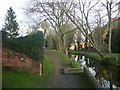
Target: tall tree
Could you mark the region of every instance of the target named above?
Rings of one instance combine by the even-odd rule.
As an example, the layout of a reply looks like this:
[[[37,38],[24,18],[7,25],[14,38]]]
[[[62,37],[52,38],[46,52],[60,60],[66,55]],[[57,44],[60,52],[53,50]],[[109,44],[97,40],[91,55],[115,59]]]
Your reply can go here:
[[[77,3],[71,3],[70,6],[64,7],[64,9],[67,16],[68,16],[69,19],[71,20],[71,22],[73,22],[74,25],[75,25],[77,28],[84,35],[85,38],[85,42],[88,42],[89,41],[96,50],[97,52],[100,56],[104,56],[104,52],[103,52],[101,47],[100,48],[98,42],[97,43],[95,39],[97,39],[95,37],[94,34],[96,34],[94,32],[95,30],[94,28],[96,28],[96,25],[99,27],[101,27],[100,23],[101,24],[101,20],[104,17],[105,17],[104,14],[102,15],[100,13],[98,13],[99,14],[99,17],[98,20],[99,22],[98,25],[97,25],[97,23],[95,23],[96,24],[95,27],[94,26],[92,26],[92,24],[93,22],[92,21],[93,21],[93,19],[96,19],[94,18],[92,19],[93,13],[92,13],[96,9],[96,7],[100,5],[100,0],[94,0],[94,1],[91,1],[91,0],[78,0],[78,2]],[[109,6],[106,6],[106,4],[103,4],[104,6],[106,6],[107,11],[106,11],[107,12],[107,16],[109,17],[108,23],[109,22],[109,29],[111,30],[111,26],[110,25],[111,25],[111,17],[112,17],[112,13],[114,14],[115,11],[117,10],[114,10],[114,9],[116,5],[115,5],[115,1],[114,4],[112,4],[112,6],[111,6],[111,3],[113,3],[112,0],[111,3],[109,3],[107,2],[107,5],[109,5]],[[110,41],[111,37],[110,37],[109,41],[110,43],[109,46],[111,48],[111,45],[110,45],[111,44],[111,40]],[[86,43],[86,45],[85,45],[87,47],[87,43]],[[74,6],[74,4],[76,5]],[[73,13],[75,11],[75,13]],[[105,1],[108,1],[108,0]],[[102,35],[100,37],[102,36]],[[110,9],[110,10],[109,10]],[[97,11],[98,12],[98,11]],[[101,31],[100,31],[101,32]],[[111,35],[110,35],[111,36]],[[110,50],[109,51],[110,51]]]
[[[85,38],[86,45],[85,45],[87,48],[87,42],[89,41],[96,50],[99,55],[102,56],[103,56],[103,54],[100,49],[96,42],[95,43],[94,36],[93,27],[91,27],[90,17],[91,13],[91,12],[99,2],[99,0],[93,0],[96,2],[94,2],[90,0],[79,0],[77,4],[76,2],[74,7],[74,3],[70,3],[72,4],[68,7],[69,6],[65,7],[63,8],[65,8],[65,12],[67,16],[71,21],[77,28]],[[70,12],[74,11],[72,10],[75,9],[74,12],[75,10],[75,14]]]
[[[109,53],[111,53],[111,49],[112,35],[112,26],[111,28],[112,20],[112,15],[117,11],[119,10],[115,9],[114,9],[117,5],[117,1],[119,0],[106,0],[106,4],[105,4],[101,2],[103,6],[104,6],[107,11],[108,22],[109,36],[108,45],[108,49]]]
[[[66,15],[64,11],[64,7],[63,6],[67,4],[64,2],[46,2],[46,0],[43,4],[40,0],[30,0],[30,2],[28,6],[27,5],[26,10],[27,14],[33,14],[31,15],[35,14],[33,15],[39,15],[39,17],[46,18],[51,25],[53,29],[54,29],[58,39],[58,46],[57,48],[61,51],[66,52],[65,39],[66,34],[75,30],[75,28],[73,29],[72,27],[72,31],[70,28],[69,31],[65,31],[64,27],[70,23],[70,21]]]
[[[13,38],[11,37],[15,37],[19,35],[18,30],[19,32],[18,22],[17,24],[15,12],[13,10],[11,6],[8,11],[7,9],[7,14],[5,18],[5,23],[4,21],[5,24],[2,29],[4,31],[8,33],[8,37]]]

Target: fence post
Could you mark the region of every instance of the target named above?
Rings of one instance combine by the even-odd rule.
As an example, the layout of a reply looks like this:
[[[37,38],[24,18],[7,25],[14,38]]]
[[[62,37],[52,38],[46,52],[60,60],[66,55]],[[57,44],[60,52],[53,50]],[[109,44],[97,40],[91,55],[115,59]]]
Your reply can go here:
[[[40,61],[40,76],[42,76],[42,65]]]

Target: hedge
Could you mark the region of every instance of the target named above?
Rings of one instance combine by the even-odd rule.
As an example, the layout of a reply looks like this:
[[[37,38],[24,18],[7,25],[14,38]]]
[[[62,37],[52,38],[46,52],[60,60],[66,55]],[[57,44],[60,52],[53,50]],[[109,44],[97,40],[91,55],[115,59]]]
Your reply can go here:
[[[26,55],[33,59],[37,61],[41,61],[45,58],[43,58],[44,54],[43,52],[44,38],[43,33],[40,31],[39,31],[35,33],[34,34],[25,36],[26,37],[13,38],[9,38],[5,39],[3,43],[5,42],[6,43],[7,41],[7,44],[3,44],[6,45],[7,48],[11,49]]]

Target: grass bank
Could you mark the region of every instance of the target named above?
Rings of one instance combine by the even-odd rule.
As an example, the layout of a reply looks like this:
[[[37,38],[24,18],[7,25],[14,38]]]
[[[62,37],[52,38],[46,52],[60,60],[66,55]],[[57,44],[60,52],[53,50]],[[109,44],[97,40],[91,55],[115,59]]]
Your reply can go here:
[[[100,62],[104,64],[113,65],[120,66],[120,58],[118,57],[111,56],[105,55],[107,56],[101,57],[99,54],[95,53],[86,52],[74,51],[70,50],[69,53],[74,54],[78,54],[83,55],[94,60],[100,61]],[[117,55],[119,55],[118,53]],[[114,54],[113,53],[113,55],[114,55]]]
[[[66,68],[80,68],[81,66],[79,63],[74,60],[75,59],[70,58],[63,53],[56,50],[49,50],[55,53],[61,57],[66,66]]]
[[[2,84],[3,86],[1,87],[6,88],[46,88],[48,78],[49,78],[53,75],[53,71],[55,67],[55,63],[54,62],[49,56],[45,56],[44,59],[44,70],[43,74],[45,75],[41,76],[34,75],[27,73],[13,72],[3,72],[2,75]]]
[[[69,53],[74,54],[78,54],[83,55],[89,58],[91,58],[95,60],[102,60],[102,57],[99,55],[95,53],[85,52],[76,51],[72,50],[74,51],[70,50],[69,49]]]
[[[65,63],[67,68],[75,67],[81,67],[80,63],[76,62],[75,60],[70,58],[63,53],[56,50],[49,50],[52,51],[54,53],[55,53],[60,56],[60,59],[61,57],[64,63]],[[93,88],[93,86],[90,81],[85,72],[81,73],[76,74],[80,77],[78,79],[80,83],[82,89],[83,88]],[[79,66],[77,66],[77,65],[78,65]]]

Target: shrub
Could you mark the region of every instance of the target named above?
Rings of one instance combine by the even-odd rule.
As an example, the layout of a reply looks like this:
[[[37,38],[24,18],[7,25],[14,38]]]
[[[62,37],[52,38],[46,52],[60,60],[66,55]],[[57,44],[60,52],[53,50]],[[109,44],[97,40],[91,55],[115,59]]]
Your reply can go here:
[[[73,62],[71,62],[71,68],[80,68],[81,67],[80,63],[79,63],[75,61]]]
[[[108,56],[106,56],[102,58],[101,63],[104,64],[109,65],[120,66],[120,58],[116,57]]]
[[[37,61],[42,61],[43,59],[43,52],[44,38],[43,33],[40,31],[39,31],[35,33],[34,34],[23,37],[15,38],[10,38],[6,39],[8,46],[7,44],[7,48],[9,48],[21,53],[24,54]]]

